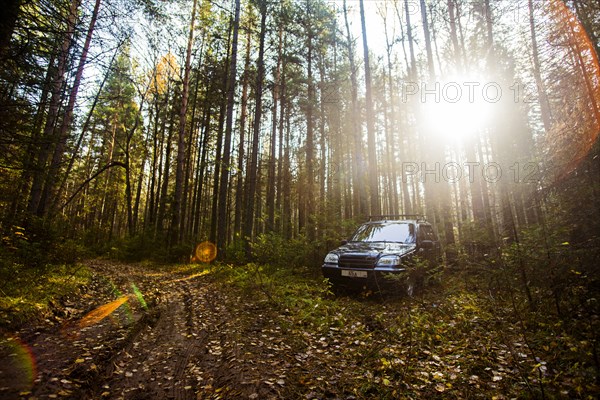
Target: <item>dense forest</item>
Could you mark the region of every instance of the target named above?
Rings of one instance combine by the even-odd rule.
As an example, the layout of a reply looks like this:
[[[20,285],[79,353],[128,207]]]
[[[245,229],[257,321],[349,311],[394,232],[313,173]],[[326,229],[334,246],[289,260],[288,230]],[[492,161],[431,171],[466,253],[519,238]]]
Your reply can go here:
[[[475,278],[474,288],[504,302],[524,332],[551,326],[544,318],[552,318],[572,341],[553,353],[557,360],[572,348],[577,355],[568,360],[578,380],[569,395],[586,393],[585,380],[598,383],[600,367],[598,330],[600,321],[600,63],[600,4],[592,0],[3,0],[0,24],[0,294],[7,299],[26,282],[40,282],[59,265],[68,267],[60,273],[70,279],[78,275],[80,260],[104,257],[130,262],[145,260],[164,262],[215,261],[221,265],[267,265],[301,270],[316,276],[324,256],[372,215],[424,215],[435,227],[443,247],[443,273]],[[193,249],[200,243],[209,243],[206,259]],[[545,336],[539,348],[555,350]],[[3,300],[2,309],[21,307]]]
[[[189,252],[189,245],[206,239],[218,245],[221,257],[232,257],[265,234],[317,243],[347,235],[345,221],[361,221],[373,214],[424,214],[436,225],[451,259],[463,252],[481,253],[537,235],[549,245],[589,246],[598,232],[598,168],[596,140],[599,126],[598,5],[591,1],[313,1],[249,2],[171,1],[73,1],[12,1],[2,19],[2,229],[9,242],[14,235],[37,235],[54,223],[65,238],[95,249],[138,246],[137,251],[161,248],[173,254]]]
[[[306,262],[318,263],[325,251],[371,214],[423,214],[436,226],[444,245],[447,263],[508,255],[532,302],[529,284],[537,279],[560,305],[565,280],[572,284],[582,275],[595,282],[600,228],[599,166],[597,138],[600,124],[599,7],[594,1],[409,0],[387,1],[126,1],[20,1],[8,1],[1,22],[1,224],[6,277],[16,261],[34,269],[61,258],[78,257],[84,248],[99,253],[134,258],[187,259],[195,244],[207,240],[217,245],[220,260],[244,261],[253,257],[253,248],[280,252],[280,258],[304,253]]]

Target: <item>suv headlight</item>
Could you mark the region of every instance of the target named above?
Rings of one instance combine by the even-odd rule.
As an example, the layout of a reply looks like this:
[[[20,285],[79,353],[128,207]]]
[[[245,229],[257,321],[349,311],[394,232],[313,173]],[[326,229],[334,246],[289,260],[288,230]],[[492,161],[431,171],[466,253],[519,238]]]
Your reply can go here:
[[[338,264],[339,257],[337,254],[333,253],[328,253],[324,260],[325,263],[330,264]]]
[[[389,255],[385,256],[382,256],[378,261],[376,265],[377,266],[382,266],[389,267],[398,266],[401,264],[401,260],[399,256],[395,255]]]

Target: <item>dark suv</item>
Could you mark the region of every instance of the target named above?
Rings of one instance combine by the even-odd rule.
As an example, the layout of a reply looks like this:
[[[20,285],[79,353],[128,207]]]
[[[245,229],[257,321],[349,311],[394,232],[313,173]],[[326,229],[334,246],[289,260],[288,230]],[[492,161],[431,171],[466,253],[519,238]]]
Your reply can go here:
[[[341,286],[356,285],[365,286],[374,284],[379,287],[384,283],[384,277],[397,275],[397,279],[405,281],[408,294],[412,295],[414,288],[422,282],[424,275],[423,265],[434,266],[439,260],[441,253],[441,248],[436,234],[431,224],[427,222],[424,217],[416,215],[388,215],[373,217],[358,228],[348,241],[342,242],[342,246],[328,253],[322,266],[323,275],[336,287]],[[417,258],[426,262],[416,262]]]

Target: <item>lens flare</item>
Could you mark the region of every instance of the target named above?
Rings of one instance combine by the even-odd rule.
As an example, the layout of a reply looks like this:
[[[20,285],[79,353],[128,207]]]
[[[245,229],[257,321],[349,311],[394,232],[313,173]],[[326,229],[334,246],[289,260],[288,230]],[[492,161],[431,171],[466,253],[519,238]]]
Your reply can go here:
[[[12,337],[0,340],[0,358],[3,358],[2,378],[11,381],[12,386],[18,388],[18,390],[26,391],[31,389],[37,376],[37,367],[34,355],[30,347],[17,338]]]
[[[208,241],[204,241],[196,246],[194,253],[196,260],[204,263],[208,263],[212,261],[216,258],[217,254],[217,248],[213,243]]]
[[[141,292],[133,282],[131,285],[134,294],[137,299],[143,308],[147,310],[148,308],[147,304]]]
[[[206,270],[199,273],[194,274],[181,278],[174,279],[169,281],[167,281],[167,283],[180,282],[194,279],[195,278],[207,275],[211,272],[207,270]]]
[[[99,307],[89,313],[82,318],[78,324],[80,329],[97,323],[113,313],[115,311],[121,306],[129,300],[129,296],[123,296],[109,303]]]
[[[567,86],[560,87],[560,107],[556,107],[552,110],[555,121],[547,136],[550,153],[550,160],[554,165],[559,167],[555,179],[560,180],[575,170],[586,157],[597,139],[600,131],[600,66],[594,46],[577,16],[566,5],[564,1],[552,0],[548,5],[550,19],[554,22],[548,35],[548,40],[556,54],[555,58],[561,56],[570,64],[574,79],[565,80]],[[558,84],[562,81],[558,80],[554,84]]]

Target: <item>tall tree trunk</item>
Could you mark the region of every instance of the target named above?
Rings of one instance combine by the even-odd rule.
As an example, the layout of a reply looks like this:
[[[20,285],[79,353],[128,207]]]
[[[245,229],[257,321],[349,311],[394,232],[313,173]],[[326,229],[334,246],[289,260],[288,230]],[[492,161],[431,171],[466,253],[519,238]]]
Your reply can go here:
[[[184,201],[183,201],[181,210],[183,229],[185,238],[189,238],[191,231],[190,215],[191,213],[189,205],[191,204],[190,181],[194,166],[194,159],[198,159],[198,148],[194,144],[196,140],[197,126],[196,116],[198,108],[198,97],[200,78],[198,70],[194,87],[194,93],[190,123],[190,129],[188,139],[186,159],[187,161],[185,170],[183,194]],[[200,58],[198,64],[198,69],[200,69],[202,56]]]
[[[386,139],[388,150],[388,165],[391,189],[390,206],[389,212],[392,214],[398,214],[398,201],[397,180],[396,148],[395,135],[396,129],[399,125],[396,119],[395,95],[392,74],[392,56],[393,42],[390,42],[387,23],[387,15],[383,18],[386,43],[387,69],[387,82],[389,93],[386,98],[389,98],[389,109],[386,114]]]
[[[69,99],[60,128],[57,134],[57,142],[48,172],[38,210],[42,215],[46,214],[47,209],[50,205],[54,210],[58,205],[60,201],[60,193],[57,193],[55,186],[59,175],[65,148],[71,128],[75,104],[77,97],[86,62],[88,53],[95,27],[101,2],[101,0],[96,0],[87,32],[85,41],[76,71],[75,77],[69,95]],[[48,204],[50,198],[53,202],[53,205]]]
[[[429,12],[431,16],[432,14],[431,23],[431,31],[433,43],[434,46],[436,59],[438,64],[438,68],[441,74],[443,70],[442,63],[440,56],[440,53],[438,48],[437,37],[437,32],[436,30],[434,18],[433,19],[434,11],[433,4],[429,4]]]
[[[172,207],[172,219],[170,239],[171,244],[177,244],[183,239],[183,228],[181,222],[182,217],[181,212],[182,208],[183,190],[184,167],[185,161],[185,140],[186,118],[188,104],[189,90],[189,84],[191,65],[191,59],[194,36],[194,31],[196,16],[197,0],[193,0],[191,19],[190,23],[184,70],[184,75],[182,85],[182,95],[181,106],[179,116],[179,126],[177,150],[176,169],[174,196]]]
[[[220,177],[223,169],[222,162],[223,155],[222,150],[224,134],[225,120],[227,109],[227,87],[229,75],[228,73],[230,56],[229,49],[231,41],[233,26],[232,21],[230,21],[228,33],[226,49],[225,69],[222,73],[222,78],[219,97],[220,101],[219,114],[219,119],[217,133],[217,141],[215,153],[215,164],[213,176],[213,188],[209,240],[215,244],[217,240],[218,211]]]
[[[420,0],[420,6],[423,28],[427,58],[427,62],[429,75],[430,79],[433,81],[435,76],[435,72],[433,54],[431,42],[431,36],[429,26],[428,16],[427,11],[425,0]]]
[[[353,41],[349,26],[346,0],[343,4],[346,32],[347,49],[349,57],[352,101],[351,115],[352,139],[354,145],[352,171],[353,179],[353,216],[363,219],[367,217],[368,210],[366,192],[364,182],[364,161],[362,137],[359,118],[358,93],[357,69],[354,57],[354,50]]]
[[[170,118],[167,136],[164,146],[167,148],[164,150],[163,163],[162,168],[163,172],[160,176],[162,181],[160,187],[160,193],[157,217],[157,232],[162,232],[164,229],[164,224],[165,220],[168,194],[168,189],[170,178],[170,169],[174,126],[175,114],[176,112],[173,106],[170,111]]]
[[[494,37],[493,34],[493,22],[491,5],[490,0],[484,0],[485,9],[485,20],[487,35],[488,57],[495,58],[493,52]],[[425,0],[420,0],[423,1]]]
[[[247,204],[243,234],[244,239],[246,242],[246,253],[248,257],[252,256],[250,244],[253,237],[255,202],[257,179],[258,149],[262,112],[262,98],[263,84],[265,72],[264,59],[264,53],[266,29],[266,19],[267,15],[266,0],[260,1],[260,12],[261,16],[259,40],[259,52],[257,62],[257,70],[255,100],[255,109],[251,158],[247,178],[248,183]]]
[[[208,144],[210,136],[209,131],[210,127],[211,113],[210,105],[207,104],[205,109],[202,132],[202,143],[201,148],[202,148],[200,160],[197,166],[196,190],[197,194],[196,201],[194,204],[194,215],[193,234],[195,239],[197,239],[199,234],[202,221],[202,215],[201,211],[203,195],[206,164],[206,160],[208,156]],[[209,86],[207,83],[207,93]]]
[[[455,242],[451,209],[451,198],[449,188],[446,182],[438,182],[432,183],[429,178],[425,185],[427,209],[441,219],[440,223],[443,224],[445,244],[452,246]],[[422,22],[426,48],[429,82],[433,83],[436,79],[429,27],[427,10],[425,0],[420,0]],[[444,148],[442,144],[424,140],[429,155],[427,165],[429,169],[437,165],[443,165],[445,158]],[[455,254],[453,249],[448,248],[446,254],[451,263],[454,260]]]
[[[453,47],[454,57],[458,71],[463,71],[464,67],[462,62],[461,51],[458,41],[456,17],[456,0],[447,0],[447,5],[449,14],[450,36],[451,42]]]
[[[330,177],[329,181],[331,185],[330,189],[332,193],[333,215],[335,219],[342,219],[342,186],[343,182],[342,178],[344,169],[342,165],[343,150],[342,142],[343,142],[341,129],[342,123],[340,110],[337,104],[333,108],[333,116],[327,119],[330,134],[331,144],[331,157],[334,170],[330,173]],[[338,36],[334,35],[333,52],[333,73],[334,79],[339,79],[338,62]],[[333,87],[335,99],[339,99],[341,97],[339,84]],[[336,32],[337,28],[336,19],[332,23],[334,24],[332,31]]]
[[[84,137],[87,132],[95,110],[108,77],[108,72],[104,75],[103,79],[98,88],[97,93],[88,111],[87,116],[83,125],[76,144],[68,163],[64,176],[55,196],[55,201],[58,201],[66,187],[69,176],[78,157],[79,151],[83,142]],[[107,71],[110,71],[115,60],[120,50],[121,46],[119,44],[108,65]]]
[[[291,186],[292,182],[290,152],[290,135],[291,127],[290,104],[286,104],[285,110],[286,112],[285,146],[283,164],[283,168],[284,174],[282,187],[283,197],[283,201],[282,216],[283,214],[282,229],[283,235],[285,239],[291,239],[293,234],[292,225],[292,211]],[[286,97],[282,97],[282,101],[287,101]]]
[[[367,130],[367,140],[369,168],[370,211],[372,215],[377,215],[381,214],[381,210],[379,194],[377,159],[376,138],[372,92],[372,83],[366,27],[364,11],[364,0],[359,0],[360,9],[364,57],[365,77],[365,99]]]
[[[324,99],[332,94],[326,92],[328,91],[326,84],[327,79],[326,74],[325,58],[322,54],[318,59],[319,75],[320,98],[319,121],[320,167],[320,177],[319,175],[320,186],[318,210],[323,214],[325,209],[326,199],[328,193],[326,189],[326,177],[331,171],[331,164],[327,156],[327,145],[326,120],[326,112],[325,108],[326,102]],[[323,222],[323,218],[318,218],[318,232],[322,231]]]
[[[7,48],[9,47],[13,32],[16,24],[22,0],[8,0],[3,2],[3,10],[0,17],[0,59],[4,56]]]
[[[533,0],[528,0],[529,18],[532,48],[533,73],[535,79],[542,120],[544,127],[546,133],[550,132],[551,126],[551,120],[550,107],[547,96],[544,82],[541,76],[541,71],[539,58],[539,54],[535,22],[534,9]]]
[[[236,235],[241,233],[241,228],[243,217],[243,211],[244,189],[243,179],[245,151],[245,137],[248,101],[248,93],[250,66],[251,36],[251,29],[247,26],[246,33],[246,48],[244,72],[242,79],[242,91],[240,109],[240,135],[238,148],[237,172],[234,225],[234,232]]]
[[[406,27],[407,37],[409,44],[410,62],[407,66],[408,76],[412,80],[416,79],[416,59],[414,47],[414,40],[408,0],[404,0],[404,12],[406,16]],[[409,184],[408,174],[405,168],[401,168],[402,180],[403,184],[402,189],[404,205],[404,212],[408,214],[412,214],[414,210],[418,209],[416,202],[412,203],[408,188]],[[408,153],[401,137],[399,141],[402,162],[407,161]],[[395,4],[395,8],[399,23],[402,27],[404,25],[401,14],[396,2]],[[408,136],[409,132],[407,128],[403,136]],[[413,191],[416,200],[418,195],[416,191]]]
[[[410,17],[411,13],[409,7],[409,0],[404,0],[404,12],[406,16],[406,20],[407,38],[409,45],[410,63],[407,67],[409,77],[413,79],[416,77],[416,59],[414,47],[414,37],[412,29],[412,25]],[[400,26],[404,25],[402,18],[401,13],[398,7],[397,3],[394,3],[396,12]]]
[[[159,194],[157,188],[160,188],[160,178],[159,178],[161,167],[159,163],[161,156],[159,142],[163,142],[159,138],[160,102],[160,98],[157,92],[154,99],[154,120],[152,137],[153,135],[153,150],[151,172],[151,176],[149,186],[149,194],[147,220],[145,222],[145,229],[153,227],[156,220]],[[156,80],[156,74],[155,77],[155,86],[158,86]]]
[[[286,78],[285,72],[286,70],[286,58],[284,54],[282,57],[281,70],[281,75],[279,79],[280,84],[279,97],[279,104],[280,108],[279,117],[279,133],[278,148],[277,171],[277,175],[275,209],[279,211],[275,225],[278,232],[283,232],[282,219],[282,209],[283,185],[284,144],[283,146],[284,138],[285,116],[286,107],[285,109],[286,84],[285,86]],[[283,41],[283,50],[287,41],[285,35]]]
[[[269,232],[273,231],[275,227],[275,219],[276,175],[276,159],[277,131],[278,123],[277,110],[280,95],[281,77],[281,72],[283,28],[280,24],[278,35],[277,63],[274,76],[273,89],[272,123],[270,147],[270,153],[268,161],[267,181],[266,186],[267,191],[266,196],[266,208],[267,212],[266,231]]]
[[[229,67],[227,60],[226,61],[227,66],[223,74],[223,80],[221,86],[221,99],[219,111],[219,119],[217,133],[217,140],[215,152],[215,165],[213,173],[213,190],[212,197],[211,220],[209,240],[214,243],[217,241],[218,208],[219,188],[220,178],[222,171],[222,159],[223,155],[222,151],[223,141],[223,135],[227,104],[226,90],[228,75],[227,70]]]
[[[46,204],[41,203],[43,188],[46,177],[46,164],[52,148],[52,144],[57,142],[54,132],[61,101],[62,88],[65,81],[65,76],[68,64],[69,51],[74,36],[77,17],[80,0],[72,0],[68,12],[66,29],[63,35],[63,39],[58,58],[56,72],[52,80],[51,87],[51,97],[47,116],[42,136],[42,140],[37,151],[36,170],[34,175],[29,199],[28,212],[42,216],[46,209]],[[49,65],[48,68],[53,68],[53,65]]]
[[[307,3],[307,25],[306,30],[307,44],[307,94],[306,117],[306,193],[303,197],[305,205],[304,209],[306,221],[300,221],[300,229],[305,225],[308,240],[311,242],[315,240],[315,226],[314,221],[315,219],[314,198],[314,121],[313,117],[315,98],[315,91],[313,79],[313,35],[311,23],[310,3]]]
[[[133,207],[133,220],[132,229],[134,234],[138,232],[139,212],[142,192],[142,188],[144,180],[145,175],[146,163],[148,159],[149,155],[149,141],[147,137],[147,142],[145,145],[144,153],[141,164],[140,169],[140,173],[137,180],[135,197]]]
[[[51,87],[50,88],[53,77],[52,72],[52,68],[47,68],[43,84],[39,102],[37,107],[32,129],[31,134],[31,139],[27,146],[23,161],[23,169],[19,181],[19,188],[16,193],[11,204],[8,220],[9,222],[4,225],[10,228],[16,220],[17,214],[21,209],[23,201],[28,201],[25,194],[29,187],[35,165],[35,155],[36,144],[39,141],[44,121],[44,116],[47,105]],[[54,65],[55,59],[55,54],[52,54],[48,63],[50,65]]]
[[[222,166],[223,171],[221,173],[219,188],[218,220],[218,228],[217,245],[223,255],[227,244],[227,230],[228,226],[227,213],[227,201],[229,182],[230,157],[231,141],[233,125],[233,111],[235,104],[234,95],[235,95],[237,68],[237,54],[239,25],[240,5],[240,0],[236,0],[233,25],[233,34],[229,67],[229,74],[227,86],[227,111]]]
[[[127,224],[129,236],[133,236],[135,232],[135,228],[133,208],[133,194],[131,178],[131,142],[136,131],[141,121],[141,114],[144,107],[145,98],[148,91],[147,89],[142,96],[134,124],[127,132],[126,145],[124,150],[125,156],[125,161],[126,187],[125,189],[127,213]],[[143,175],[143,170],[140,170],[140,175]]]

